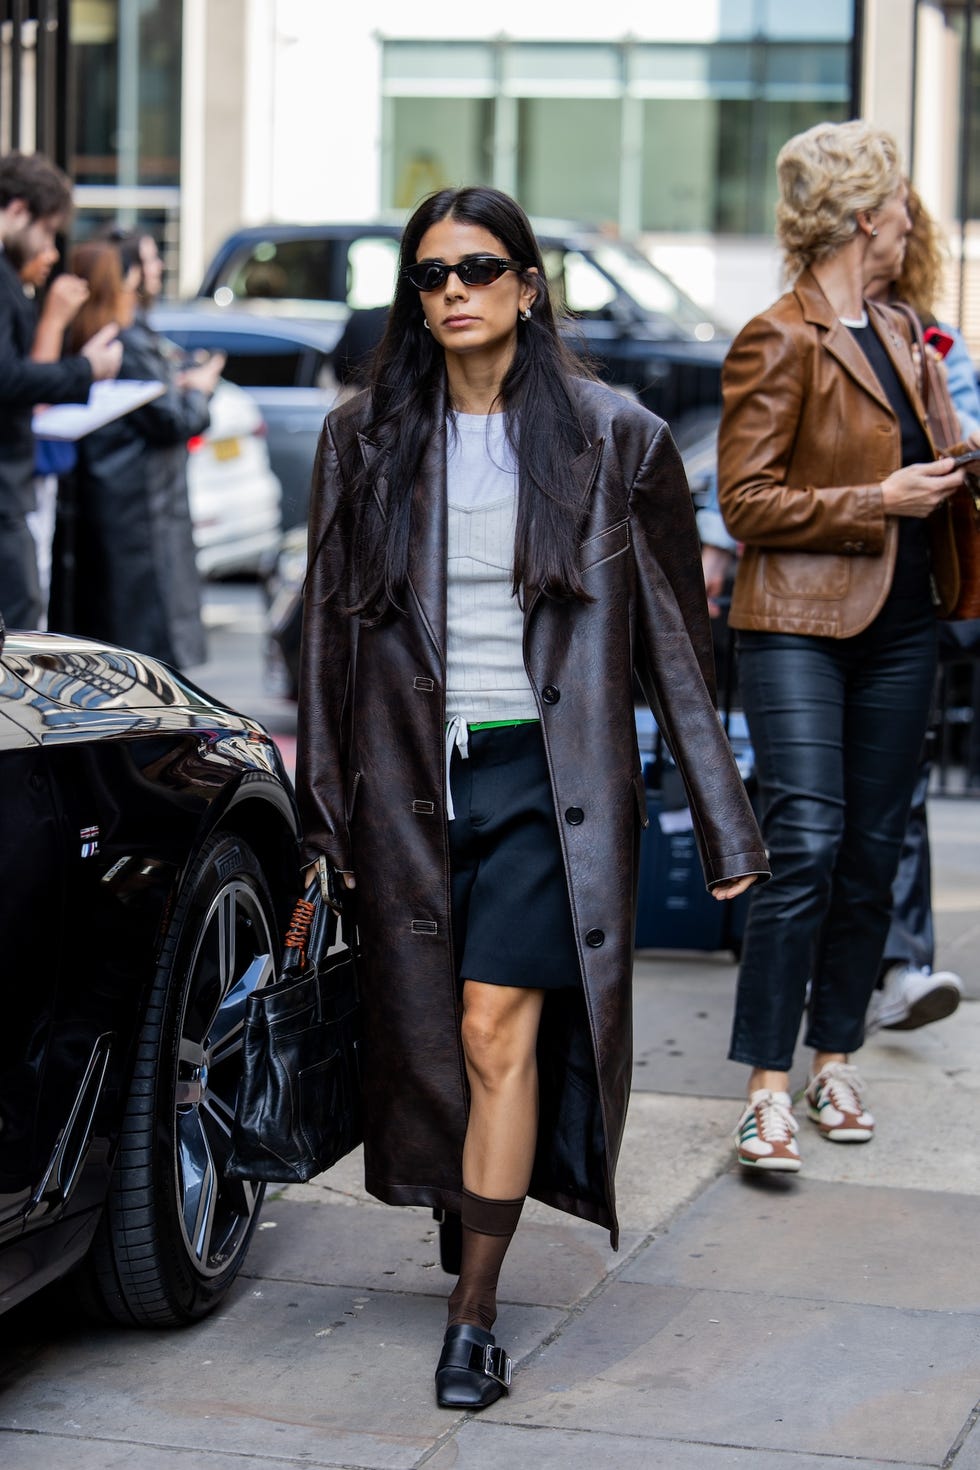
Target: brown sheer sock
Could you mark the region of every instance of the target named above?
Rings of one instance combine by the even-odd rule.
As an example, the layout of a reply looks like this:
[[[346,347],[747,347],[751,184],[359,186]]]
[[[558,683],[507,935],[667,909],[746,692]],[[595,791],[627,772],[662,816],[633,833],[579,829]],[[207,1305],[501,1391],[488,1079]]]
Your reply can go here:
[[[459,1280],[449,1299],[448,1326],[467,1323],[491,1330],[496,1319],[496,1294],[499,1272],[519,1220],[525,1197],[513,1200],[494,1200],[475,1195],[464,1188],[462,1192],[462,1256]]]

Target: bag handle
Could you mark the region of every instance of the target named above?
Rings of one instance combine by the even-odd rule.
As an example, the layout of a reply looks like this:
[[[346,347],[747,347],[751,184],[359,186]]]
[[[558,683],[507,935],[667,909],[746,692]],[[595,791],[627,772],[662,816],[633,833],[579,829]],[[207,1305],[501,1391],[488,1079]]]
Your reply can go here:
[[[917,353],[917,372],[919,389],[930,430],[938,446],[938,456],[942,457],[961,444],[962,435],[958,417],[950,396],[943,372],[924,340],[921,323],[917,314],[907,303],[896,301],[889,304],[902,314],[910,324]],[[944,438],[947,448],[941,447]]]
[[[283,972],[301,971],[309,961],[318,964],[321,959],[336,943],[338,926],[344,943],[352,950],[355,946],[354,924],[348,907],[342,906],[339,910],[324,900],[322,881],[319,872],[310,882],[303,897],[297,900],[284,939],[284,955],[281,968]]]

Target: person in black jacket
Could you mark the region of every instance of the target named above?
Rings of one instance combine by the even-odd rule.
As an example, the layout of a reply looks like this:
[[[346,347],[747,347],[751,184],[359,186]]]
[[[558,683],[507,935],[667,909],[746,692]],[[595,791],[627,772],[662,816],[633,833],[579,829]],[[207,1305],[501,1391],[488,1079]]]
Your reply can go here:
[[[164,382],[165,394],[80,440],[76,482],[73,631],[119,643],[183,669],[204,662],[206,651],[186,480],[187,441],[209,427],[209,403],[225,360],[221,353],[183,372],[176,368],[163,341],[136,310],[141,268],[135,263],[124,273],[119,244],[95,239],[76,247],[71,256],[71,270],[87,281],[91,293],[73,325],[70,341],[79,340],[105,320],[118,320],[123,348],[122,369],[124,377]]]
[[[55,235],[63,229],[71,214],[71,184],[65,175],[44,157],[11,152],[0,159],[0,613],[8,627],[35,627],[41,616],[41,602],[35,547],[26,517],[34,508],[34,443],[31,425],[32,408],[41,403],[86,402],[92,380],[117,376],[122,352],[113,323],[80,344],[78,354],[59,362],[41,363],[30,360],[36,322],[35,305],[25,294],[18,272],[24,263],[44,250],[56,250]]]

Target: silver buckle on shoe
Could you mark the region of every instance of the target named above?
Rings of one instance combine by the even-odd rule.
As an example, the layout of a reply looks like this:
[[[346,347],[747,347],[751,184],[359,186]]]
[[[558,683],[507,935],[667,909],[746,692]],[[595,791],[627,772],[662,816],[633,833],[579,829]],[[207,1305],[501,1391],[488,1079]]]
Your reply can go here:
[[[484,1351],[483,1372],[506,1388],[510,1387],[512,1379],[512,1360],[502,1347],[492,1344],[487,1344]]]

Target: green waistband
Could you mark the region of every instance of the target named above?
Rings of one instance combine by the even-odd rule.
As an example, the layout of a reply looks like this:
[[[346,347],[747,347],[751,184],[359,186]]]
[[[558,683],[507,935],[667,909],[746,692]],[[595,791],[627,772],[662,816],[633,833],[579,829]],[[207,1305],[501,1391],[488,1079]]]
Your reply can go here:
[[[535,718],[525,719],[499,720],[472,723],[468,724],[468,729],[472,731],[519,726],[540,722]]]

